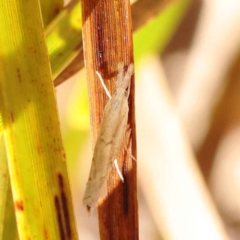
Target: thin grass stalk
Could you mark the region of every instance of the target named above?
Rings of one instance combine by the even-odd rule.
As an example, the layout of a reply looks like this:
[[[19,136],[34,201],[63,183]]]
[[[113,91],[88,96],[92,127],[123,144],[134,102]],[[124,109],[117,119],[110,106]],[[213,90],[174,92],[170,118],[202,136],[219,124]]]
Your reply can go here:
[[[212,120],[208,134],[205,140],[198,153],[198,157],[200,166],[204,175],[206,182],[209,182],[214,163],[215,157],[219,149],[219,145],[224,137],[233,129],[237,128],[240,118],[238,107],[240,86],[239,82],[240,72],[239,74],[240,60],[240,51],[237,56],[227,74],[226,79],[227,85],[220,100],[219,101],[213,112]]]

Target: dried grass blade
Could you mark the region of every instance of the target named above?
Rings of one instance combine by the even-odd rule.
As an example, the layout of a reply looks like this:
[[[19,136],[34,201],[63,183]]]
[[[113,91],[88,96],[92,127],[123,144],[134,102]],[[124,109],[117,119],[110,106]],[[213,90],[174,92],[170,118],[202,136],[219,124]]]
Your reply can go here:
[[[95,143],[102,117],[102,114],[108,99],[96,75],[96,70],[100,73],[104,80],[107,87],[111,94],[116,87],[116,83],[119,63],[124,62],[125,70],[133,61],[132,29],[130,5],[128,0],[121,1],[119,0],[114,1],[102,0],[83,0],[82,4],[83,32],[85,65],[87,73],[91,120],[93,141]],[[125,145],[135,157],[136,151],[135,124],[134,111],[134,82],[131,80],[131,89],[129,99],[129,111],[127,129],[120,153],[117,158],[120,170],[123,172],[124,179],[124,183],[120,180],[115,168],[110,174],[108,185],[108,195],[99,207],[99,219],[100,237],[105,240],[112,239],[138,239],[138,212],[137,195],[136,172],[136,162],[132,160],[124,150]]]

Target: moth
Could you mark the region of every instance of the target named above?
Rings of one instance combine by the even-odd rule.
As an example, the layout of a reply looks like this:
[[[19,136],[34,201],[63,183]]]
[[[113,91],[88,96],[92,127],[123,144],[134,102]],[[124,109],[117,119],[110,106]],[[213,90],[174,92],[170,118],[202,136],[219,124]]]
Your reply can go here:
[[[94,149],[92,163],[89,176],[84,195],[83,202],[89,212],[91,212],[106,189],[107,180],[116,158],[119,152],[127,126],[129,108],[128,103],[128,99],[130,91],[130,81],[132,76],[134,72],[134,68],[133,63],[129,65],[126,73],[124,75],[124,67],[123,63],[118,63],[118,73],[117,77],[116,88],[112,96],[109,100],[105,107],[96,142]],[[109,92],[105,89],[107,93]]]

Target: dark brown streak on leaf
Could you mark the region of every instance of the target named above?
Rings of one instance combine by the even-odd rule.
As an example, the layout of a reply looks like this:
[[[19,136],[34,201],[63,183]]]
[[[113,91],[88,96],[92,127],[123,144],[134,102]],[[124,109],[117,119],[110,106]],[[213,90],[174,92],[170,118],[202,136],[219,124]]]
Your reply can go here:
[[[63,225],[61,213],[60,204],[58,197],[59,196],[55,196],[54,201],[56,210],[58,223],[60,234],[61,240],[65,240],[65,237]]]
[[[12,111],[10,112],[11,120],[13,123],[14,121],[14,116]]]
[[[24,209],[23,202],[21,201],[15,201],[15,206],[18,211],[24,211]]]
[[[18,67],[16,71],[17,73],[17,77],[20,84],[22,81],[21,73],[19,68]]]
[[[44,239],[47,240],[49,239],[49,235],[47,230],[45,226],[43,230],[44,234]]]
[[[57,15],[60,11],[60,9],[59,8],[55,8],[54,11],[55,14]]]
[[[69,212],[68,207],[66,194],[64,190],[64,183],[63,178],[61,174],[58,174],[58,179],[61,195],[61,201],[63,213],[64,216],[65,228],[68,239],[71,239],[72,235],[70,224]]]

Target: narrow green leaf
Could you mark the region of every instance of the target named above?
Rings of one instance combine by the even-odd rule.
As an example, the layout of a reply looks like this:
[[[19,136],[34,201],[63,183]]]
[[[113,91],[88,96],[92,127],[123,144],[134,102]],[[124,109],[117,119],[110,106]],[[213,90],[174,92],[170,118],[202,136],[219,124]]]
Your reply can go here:
[[[4,142],[1,136],[3,130],[2,125],[2,117],[0,112],[0,239],[16,239],[17,235],[16,222],[13,203],[12,201],[11,186],[9,182],[9,177],[7,163],[7,159]],[[63,0],[55,0],[51,1],[47,0],[40,0],[43,21],[46,26],[49,22],[49,21],[53,19],[63,7]]]
[[[20,239],[77,239],[77,237],[65,160],[65,155],[62,143],[50,68],[44,36],[40,7],[38,0],[27,1],[23,0],[1,0],[0,9],[0,30],[1,34],[0,41],[0,99],[2,99],[0,108],[3,115],[3,125],[5,133],[11,181],[19,235]]]
[[[9,182],[8,175],[7,162],[4,145],[3,142],[2,126],[1,121],[1,117],[0,119],[0,239],[2,239],[3,226],[5,210],[7,196],[6,195],[8,187]]]
[[[7,161],[7,157],[5,149],[3,130],[2,114],[2,96],[0,93],[0,240],[8,239],[15,240],[19,237],[17,232],[15,215],[14,211],[13,202],[10,183],[9,178],[9,174]]]

